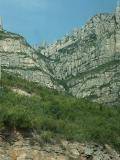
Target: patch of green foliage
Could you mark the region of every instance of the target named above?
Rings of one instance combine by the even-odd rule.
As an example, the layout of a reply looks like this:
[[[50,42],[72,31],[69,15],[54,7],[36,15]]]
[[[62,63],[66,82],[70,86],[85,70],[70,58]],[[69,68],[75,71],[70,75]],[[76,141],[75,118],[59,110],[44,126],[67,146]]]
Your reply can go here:
[[[20,36],[14,33],[8,32],[4,30],[0,31],[0,40],[3,40],[7,38],[12,38],[19,39],[20,37]]]
[[[54,137],[64,138],[68,140],[72,140],[82,142],[96,142],[102,144],[109,144],[113,146],[120,151],[120,109],[116,107],[115,108],[102,106],[98,104],[90,102],[86,100],[82,99],[77,99],[73,97],[66,95],[63,93],[58,93],[57,91],[48,89],[47,88],[43,88],[34,83],[26,81],[9,74],[3,73],[2,79],[2,83],[4,91],[0,98],[0,128],[1,132],[6,128],[15,128],[18,130],[25,130],[27,129],[36,130],[39,135],[47,142],[49,142],[49,138]],[[13,87],[18,88],[30,93],[34,95],[30,97],[20,95],[12,92],[11,89]]]

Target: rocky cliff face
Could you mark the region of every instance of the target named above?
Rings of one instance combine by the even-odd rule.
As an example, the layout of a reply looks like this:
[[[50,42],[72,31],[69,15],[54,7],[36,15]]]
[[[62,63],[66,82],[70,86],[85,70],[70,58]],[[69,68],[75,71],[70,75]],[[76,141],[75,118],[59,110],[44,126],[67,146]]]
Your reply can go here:
[[[35,50],[28,44],[22,36],[2,30],[1,32],[0,30],[0,53],[2,68],[3,69],[9,72],[11,72],[19,75],[28,80],[36,82],[43,86],[47,86],[47,87],[56,89],[61,90],[64,88],[51,79],[51,73],[49,72],[47,67],[43,59],[39,59],[38,61],[38,57],[36,53],[35,55]]]
[[[108,14],[99,14],[90,19],[83,28],[75,30],[71,33],[67,35],[62,39],[49,46],[42,46],[36,51],[30,47],[24,39],[24,38],[18,35],[4,31],[0,31],[0,53],[2,57],[2,64],[5,70],[12,72],[17,73],[21,75],[25,78],[39,83],[44,86],[60,90],[65,90],[69,93],[78,98],[86,98],[96,102],[107,104],[116,105],[120,104],[120,7],[118,7],[114,13]]]
[[[73,95],[79,98],[87,98],[93,101],[95,101],[100,103],[119,104],[120,102],[120,44],[120,8],[118,8],[116,12],[111,14],[99,14],[90,19],[87,23],[83,28],[79,29],[68,35],[62,40],[57,41],[56,43],[42,50],[41,53],[48,57],[49,61],[49,65],[54,75],[56,80],[63,85],[66,90]]]

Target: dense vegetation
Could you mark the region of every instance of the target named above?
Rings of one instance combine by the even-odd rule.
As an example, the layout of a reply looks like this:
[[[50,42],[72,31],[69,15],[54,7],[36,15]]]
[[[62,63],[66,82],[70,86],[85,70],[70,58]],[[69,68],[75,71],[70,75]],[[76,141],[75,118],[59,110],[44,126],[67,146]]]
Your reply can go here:
[[[1,132],[7,128],[11,128],[11,129],[15,128],[18,130],[24,130],[29,129],[33,131],[37,131],[37,132],[44,140],[48,141],[54,137],[64,138],[69,140],[73,140],[83,142],[90,141],[99,143],[110,144],[116,148],[116,149],[120,150],[120,111],[119,107],[117,108],[104,107],[95,103],[92,103],[82,99],[77,99],[67,95],[64,93],[59,93],[54,90],[50,90],[46,88],[43,88],[34,83],[23,80],[15,76],[9,74],[3,73],[2,78],[2,82],[3,89],[2,93],[0,97],[0,128]],[[11,88],[14,88],[12,87],[21,89],[31,94],[31,97],[27,96],[23,96],[12,92]]]

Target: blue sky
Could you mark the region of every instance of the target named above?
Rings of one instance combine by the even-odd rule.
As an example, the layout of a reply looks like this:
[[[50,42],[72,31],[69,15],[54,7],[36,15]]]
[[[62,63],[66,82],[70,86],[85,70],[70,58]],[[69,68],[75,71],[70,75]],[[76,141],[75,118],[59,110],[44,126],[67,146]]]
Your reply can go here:
[[[70,31],[74,28],[83,26],[90,18],[92,16],[96,14],[96,13],[105,12],[111,12],[115,9],[117,1],[118,0],[0,0],[0,14],[3,18],[4,26],[5,29],[22,35],[26,38],[29,43],[33,44],[37,44],[45,40],[51,43],[58,39],[62,38],[66,33]]]

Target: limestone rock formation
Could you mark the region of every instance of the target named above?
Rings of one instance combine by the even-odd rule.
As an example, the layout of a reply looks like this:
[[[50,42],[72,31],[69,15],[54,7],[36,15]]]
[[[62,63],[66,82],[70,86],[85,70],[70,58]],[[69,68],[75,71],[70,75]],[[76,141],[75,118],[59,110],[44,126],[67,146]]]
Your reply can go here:
[[[0,31],[0,54],[2,58],[2,65],[4,69],[10,72],[16,73],[27,79],[32,81],[37,82],[41,85],[45,86],[59,90],[64,90],[78,98],[86,98],[99,103],[114,105],[120,105],[120,6],[118,6],[116,10],[112,13],[106,13],[98,14],[90,19],[85,26],[79,29],[76,29],[72,32],[68,34],[61,40],[57,40],[54,44],[41,46],[37,51],[32,48],[25,40],[24,38],[16,34],[11,33],[3,30]]]
[[[38,62],[38,57],[34,50],[26,41],[22,36],[12,33],[3,30],[1,31],[0,32],[0,51],[1,63],[2,69],[3,69],[8,72],[11,72],[17,74],[30,81],[33,81],[38,83],[43,86],[56,89],[61,90],[64,88],[55,82],[56,81],[51,80],[51,73],[49,72],[43,59],[40,59]]]
[[[97,15],[90,19],[83,28],[75,30],[70,34],[69,34],[64,38],[49,46],[41,50],[41,54],[45,55],[49,60],[49,68],[51,68],[53,75],[54,73],[55,78],[59,83],[63,85],[66,90],[73,95],[79,98],[87,98],[93,101],[101,103],[115,105],[120,104],[120,7],[117,7],[116,11],[110,14],[106,13]]]

